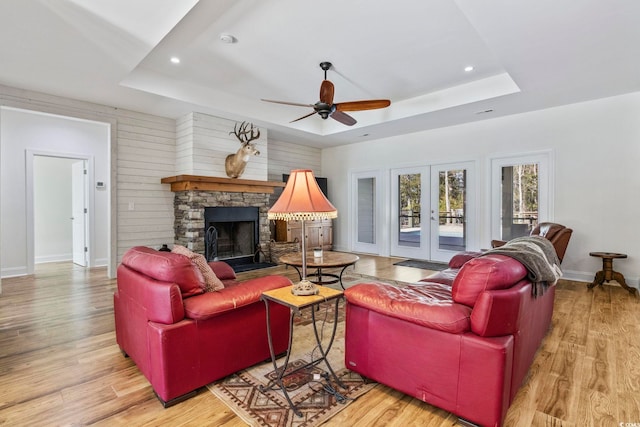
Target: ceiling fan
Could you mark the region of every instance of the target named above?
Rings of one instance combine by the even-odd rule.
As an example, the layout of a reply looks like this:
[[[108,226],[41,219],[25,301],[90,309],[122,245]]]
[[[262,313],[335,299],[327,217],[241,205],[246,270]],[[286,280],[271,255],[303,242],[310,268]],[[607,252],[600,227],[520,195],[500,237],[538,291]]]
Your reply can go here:
[[[339,122],[348,126],[354,125],[357,121],[352,117],[344,112],[349,111],[358,111],[385,108],[391,104],[390,100],[381,99],[377,100],[368,100],[333,103],[334,93],[334,86],[332,82],[327,79],[327,72],[333,65],[329,62],[322,62],[319,64],[324,73],[324,79],[320,88],[320,100],[314,104],[306,104],[264,99],[262,101],[288,105],[307,107],[312,107],[314,111],[290,122],[292,123],[311,116],[317,113],[324,119],[330,117]]]

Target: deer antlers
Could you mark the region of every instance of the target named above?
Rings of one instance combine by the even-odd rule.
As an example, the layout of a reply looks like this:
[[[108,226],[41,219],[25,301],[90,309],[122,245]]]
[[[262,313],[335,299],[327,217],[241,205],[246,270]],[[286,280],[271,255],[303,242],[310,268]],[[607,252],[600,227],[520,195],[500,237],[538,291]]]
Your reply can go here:
[[[242,121],[238,129],[238,122],[234,126],[234,130],[228,134],[234,134],[243,145],[245,145],[254,140],[260,138],[260,130],[251,123]],[[249,130],[248,128],[249,124],[250,126]]]

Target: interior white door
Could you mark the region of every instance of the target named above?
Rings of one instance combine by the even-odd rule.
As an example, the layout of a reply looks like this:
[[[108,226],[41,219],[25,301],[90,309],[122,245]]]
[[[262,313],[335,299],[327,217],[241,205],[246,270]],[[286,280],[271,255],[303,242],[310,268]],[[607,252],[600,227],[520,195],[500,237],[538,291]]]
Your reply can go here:
[[[87,254],[86,233],[87,214],[86,199],[86,183],[87,179],[86,170],[86,160],[80,160],[72,164],[72,214],[71,218],[72,222],[73,246],[73,263],[81,266],[86,267],[87,263],[86,258]]]

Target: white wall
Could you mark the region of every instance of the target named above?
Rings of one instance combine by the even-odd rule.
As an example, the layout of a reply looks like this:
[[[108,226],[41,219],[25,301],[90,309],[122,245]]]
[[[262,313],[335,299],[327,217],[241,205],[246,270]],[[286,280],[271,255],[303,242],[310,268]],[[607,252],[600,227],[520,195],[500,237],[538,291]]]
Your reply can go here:
[[[1,213],[2,277],[27,274],[29,262],[34,262],[28,259],[28,227],[34,227],[27,222],[27,197],[34,197],[27,187],[27,178],[28,162],[32,159],[27,154],[28,150],[37,154],[63,154],[67,157],[85,157],[93,159],[93,168],[89,176],[89,186],[93,189],[97,180],[105,182],[109,182],[109,125],[85,120],[78,120],[65,117],[7,108],[1,108],[2,124],[0,128],[2,185],[0,201],[1,205]],[[95,191],[92,202],[89,206],[91,221],[90,232],[89,266],[106,265],[109,251],[108,228],[108,191]]]
[[[595,272],[601,269],[601,259],[588,256],[590,251],[608,251],[628,253],[628,259],[614,261],[614,269],[623,273],[630,283],[637,286],[640,269],[640,228],[636,225],[640,213],[640,176],[637,172],[640,158],[640,92],[610,98],[395,137],[322,150],[322,173],[329,178],[329,191],[340,214],[335,223],[334,243],[337,249],[349,250],[350,246],[348,227],[350,210],[347,187],[341,184],[349,181],[351,171],[380,170],[385,178],[385,196],[388,201],[389,170],[396,167],[472,160],[478,163],[479,191],[477,217],[480,228],[479,242],[490,242],[490,180],[489,159],[493,156],[552,150],[555,157],[554,211],[552,220],[573,228],[574,232],[562,265],[566,277],[590,282]],[[388,252],[389,241],[384,241],[381,246]]]
[[[33,172],[34,202],[34,247],[35,263],[65,261],[72,260],[73,255],[72,226],[72,180],[71,165],[79,160],[75,159],[41,156],[35,156]]]
[[[176,124],[174,119],[155,116],[147,114],[0,85],[0,106],[15,108],[110,124],[108,160],[110,166],[104,177],[109,177],[112,184],[102,190],[110,200],[109,225],[103,229],[108,236],[109,265],[107,271],[108,277],[115,277],[116,267],[125,251],[133,246],[144,245],[155,247],[173,241],[173,195],[169,185],[159,183],[161,178],[175,175],[175,144]],[[8,183],[24,181],[26,177],[6,174],[3,167],[5,160],[3,156],[0,166],[2,170],[2,189]],[[0,112],[0,145],[4,150],[5,142],[2,135],[4,120]],[[7,250],[12,251],[11,247],[1,249],[2,266]],[[3,234],[7,219],[0,214]],[[24,162],[24,156],[10,161]],[[5,201],[3,192],[1,204],[4,210]]]

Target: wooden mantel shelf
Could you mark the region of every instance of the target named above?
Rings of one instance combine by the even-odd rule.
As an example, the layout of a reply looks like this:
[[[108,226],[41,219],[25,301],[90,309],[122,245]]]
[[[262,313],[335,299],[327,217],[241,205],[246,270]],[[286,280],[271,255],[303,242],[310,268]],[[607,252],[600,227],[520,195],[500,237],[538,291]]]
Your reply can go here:
[[[264,181],[238,179],[189,175],[177,175],[179,176],[166,177],[161,179],[161,183],[166,184],[170,184],[172,192],[195,190],[206,191],[231,192],[239,192],[262,193],[273,194],[276,188],[282,188],[286,185],[284,182]]]

